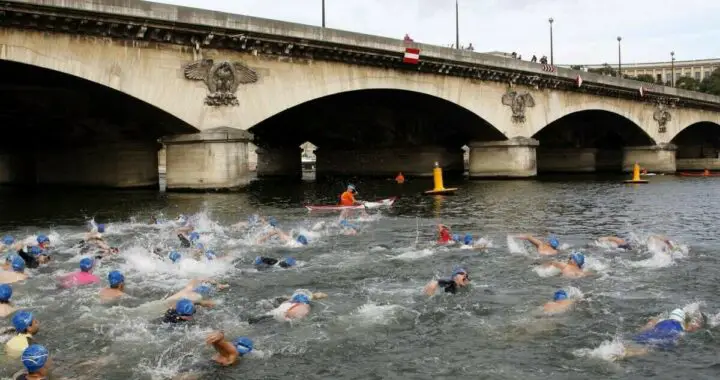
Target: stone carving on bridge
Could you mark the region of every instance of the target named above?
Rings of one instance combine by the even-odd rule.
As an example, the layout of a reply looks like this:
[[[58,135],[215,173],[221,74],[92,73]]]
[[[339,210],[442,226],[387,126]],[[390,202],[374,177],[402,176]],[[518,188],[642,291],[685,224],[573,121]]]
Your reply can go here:
[[[245,84],[257,82],[258,77],[256,72],[240,62],[221,61],[216,62],[211,59],[204,59],[190,63],[184,66],[184,74],[187,79],[194,80],[202,80],[207,86],[210,93],[205,99],[205,104],[212,106],[238,106],[239,102],[235,94],[240,84]]]
[[[672,120],[672,114],[668,111],[666,106],[662,104],[658,104],[656,109],[653,115],[653,119],[657,122],[659,127],[658,132],[661,133],[666,133],[666,124]]]
[[[502,104],[510,107],[512,111],[512,121],[516,123],[522,123],[526,121],[525,112],[527,107],[535,107],[535,101],[531,94],[527,93],[521,94],[515,91],[508,89],[508,92],[502,96]]]

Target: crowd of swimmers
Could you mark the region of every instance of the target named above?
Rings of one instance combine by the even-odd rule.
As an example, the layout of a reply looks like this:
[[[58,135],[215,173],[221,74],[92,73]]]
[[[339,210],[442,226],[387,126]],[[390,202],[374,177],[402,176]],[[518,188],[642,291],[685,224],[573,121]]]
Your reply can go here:
[[[0,271],[0,317],[11,319],[13,337],[5,343],[7,356],[19,358],[26,369],[14,375],[14,379],[31,380],[47,378],[51,364],[49,349],[34,339],[41,325],[31,310],[16,310],[11,300],[13,293],[12,284],[28,279],[27,268],[36,268],[51,262],[53,248],[48,236],[40,234],[30,244],[26,241],[16,242],[12,236],[5,236],[0,245],[0,250],[8,253]],[[632,338],[635,345],[626,347],[624,357],[646,354],[651,348],[667,348],[676,345],[682,335],[707,326],[707,316],[699,311],[687,312],[682,309],[675,309],[665,318],[653,318]],[[198,307],[211,307],[216,306],[210,295],[229,287],[210,278],[192,279],[181,291],[161,300],[167,308],[158,321],[169,324],[183,324],[193,321]],[[78,271],[57,278],[57,287],[70,288],[102,284],[103,280],[92,273],[97,261],[118,253],[118,249],[109,245],[102,236],[107,226],[93,222],[88,233],[76,246],[84,256],[79,262]],[[249,319],[250,324],[272,319],[287,321],[302,319],[310,314],[313,301],[329,297],[324,293],[315,293],[305,290],[298,290],[292,295],[278,297],[272,301],[273,310]],[[215,351],[214,362],[222,366],[231,366],[254,350],[253,340],[244,336],[229,338],[221,331],[214,331],[207,336],[206,341]],[[170,222],[186,255],[199,260],[233,260],[230,256],[222,257],[200,243],[201,235],[186,216],[180,215],[177,220]],[[283,231],[275,219],[251,215],[248,220],[231,226],[236,229],[261,227],[263,231],[257,241],[261,244],[272,241],[304,247],[311,243],[305,235]],[[442,293],[454,294],[471,285],[470,272],[465,267],[456,267],[447,278],[432,279],[421,291],[426,296],[436,295],[439,289]],[[438,224],[436,244],[486,250],[488,244],[482,239],[476,239],[470,234],[456,234],[446,225]],[[555,268],[565,277],[573,278],[585,276],[585,255],[580,252],[569,252],[566,261],[552,261],[544,263],[542,267]],[[117,300],[125,295],[125,276],[119,270],[111,270],[106,277],[107,286],[99,290],[99,297],[102,302]],[[516,235],[516,239],[531,243],[541,257],[556,257],[562,254],[561,242],[555,235],[543,240],[529,235]],[[567,312],[579,300],[569,296],[567,290],[559,289],[542,308],[547,313],[555,314]],[[271,268],[288,269],[297,267],[297,260],[291,256],[278,258],[259,256],[252,262],[259,271]],[[361,229],[347,219],[353,214],[342,211],[338,225],[338,232],[347,235],[357,234]],[[633,250],[627,239],[612,236],[598,238],[597,243],[625,250]],[[355,198],[357,190],[350,184],[340,198],[340,204],[350,206],[360,204]],[[176,250],[165,252],[158,247],[153,253],[172,263],[183,261],[183,254]],[[664,236],[652,236],[648,239],[661,245],[668,252],[675,250],[675,244]],[[150,224],[169,223],[153,217]]]

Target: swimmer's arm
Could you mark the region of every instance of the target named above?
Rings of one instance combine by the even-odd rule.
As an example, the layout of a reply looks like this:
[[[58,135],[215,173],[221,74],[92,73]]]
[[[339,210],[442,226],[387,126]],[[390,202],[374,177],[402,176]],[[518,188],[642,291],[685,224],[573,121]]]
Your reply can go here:
[[[324,299],[328,297],[329,296],[325,293],[319,292],[315,292],[317,293],[313,293],[311,299],[314,300]]]
[[[210,334],[206,340],[207,343],[213,346],[217,353],[224,359],[225,363],[220,363],[224,365],[229,365],[235,363],[239,356],[237,351],[229,341],[225,340],[223,332],[218,331]]]
[[[439,284],[437,280],[434,280],[430,282],[423,288],[423,293],[428,296],[430,296],[434,295],[438,288]]]
[[[551,267],[551,266],[559,269],[562,270],[567,266],[565,265],[567,264],[558,262],[552,261],[554,262],[551,262],[543,264],[543,267]]]
[[[210,300],[201,300],[193,303],[196,305],[201,306],[208,308],[213,307],[217,304],[214,301]]]
[[[260,244],[264,243],[269,239],[274,236],[278,235],[278,232],[280,232],[276,229],[267,233],[263,236],[258,239],[257,243]]]
[[[526,235],[524,236],[518,237],[523,240],[527,240],[538,248],[540,248],[544,243],[538,239],[533,237],[534,236]]]

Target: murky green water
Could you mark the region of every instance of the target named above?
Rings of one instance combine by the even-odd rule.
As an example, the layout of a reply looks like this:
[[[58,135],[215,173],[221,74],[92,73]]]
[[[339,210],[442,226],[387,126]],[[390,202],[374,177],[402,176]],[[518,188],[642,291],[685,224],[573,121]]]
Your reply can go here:
[[[620,178],[568,177],[535,181],[445,182],[462,188],[454,197],[434,198],[417,195],[430,187],[430,180],[414,180],[400,186],[390,181],[356,182],[364,200],[401,195],[394,208],[377,212],[362,222],[359,236],[338,236],[336,216],[308,214],[302,204],[334,203],[344,184],[257,182],[244,192],[225,194],[185,194],[125,191],[51,191],[3,190],[0,194],[1,231],[23,238],[43,231],[59,242],[55,261],[49,266],[32,272],[33,278],[14,287],[14,302],[35,312],[42,325],[37,340],[49,347],[55,361],[54,378],[91,379],[168,379],[185,369],[200,370],[200,378],[257,379],[427,379],[450,378],[487,379],[717,379],[720,369],[716,331],[709,328],[686,337],[677,349],[618,362],[607,361],[608,353],[618,347],[612,340],[630,337],[649,317],[701,300],[706,313],[716,316],[720,302],[718,279],[720,240],[717,235],[720,179],[653,177],[649,186],[620,185]],[[122,256],[103,262],[95,272],[104,280],[111,269],[121,269],[127,277],[127,290],[133,297],[112,308],[98,304],[97,287],[57,290],[54,277],[76,268],[81,256],[70,246],[82,237],[87,219],[93,218],[109,224],[108,241],[122,249]],[[212,275],[232,285],[230,291],[218,295],[221,304],[212,309],[199,309],[195,326],[161,326],[144,305],[179,289],[192,277]],[[174,218],[180,213],[195,214],[205,242],[217,252],[238,257],[234,263],[191,263],[177,267],[149,253],[153,247],[178,248],[178,241],[170,228],[156,228],[143,224],[155,212]],[[523,232],[558,235],[567,250],[582,249],[593,276],[576,280],[542,275],[533,269],[540,261],[531,249],[522,250],[506,236]],[[314,305],[311,319],[290,325],[272,321],[249,325],[247,318],[262,313],[267,299],[290,294],[299,287],[328,293],[331,297]],[[277,217],[283,229],[308,232],[311,242],[307,248],[255,245],[256,232],[237,231],[228,227],[254,212]],[[227,370],[206,365],[213,352],[203,341],[206,333],[222,328],[228,336],[246,335],[254,339],[258,354]],[[639,241],[635,252],[615,251],[588,244],[601,235],[624,235],[642,241],[651,233],[666,234],[689,248],[689,252],[671,259],[652,254]],[[471,232],[491,240],[493,245],[487,252],[433,247],[434,225],[441,220],[458,232]],[[428,299],[419,295],[423,285],[435,276],[446,275],[456,264],[468,267],[474,282],[468,291]],[[577,309],[563,316],[543,317],[534,313],[560,287],[585,294]],[[257,272],[251,265],[256,255],[296,257],[302,264],[294,270]],[[22,368],[18,360],[1,359],[2,373],[6,377]],[[318,221],[326,221],[326,228],[310,231]]]

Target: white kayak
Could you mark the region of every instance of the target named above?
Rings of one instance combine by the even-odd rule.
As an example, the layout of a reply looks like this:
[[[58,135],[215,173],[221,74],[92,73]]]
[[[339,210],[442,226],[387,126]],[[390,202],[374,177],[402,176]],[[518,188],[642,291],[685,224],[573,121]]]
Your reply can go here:
[[[305,207],[310,211],[331,211],[346,210],[369,209],[375,209],[383,207],[391,207],[397,199],[397,197],[391,197],[393,198],[382,199],[377,201],[371,202],[364,202],[360,205],[347,206],[339,205],[306,205]]]

